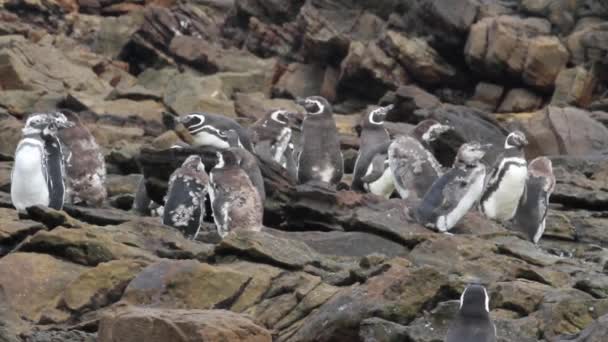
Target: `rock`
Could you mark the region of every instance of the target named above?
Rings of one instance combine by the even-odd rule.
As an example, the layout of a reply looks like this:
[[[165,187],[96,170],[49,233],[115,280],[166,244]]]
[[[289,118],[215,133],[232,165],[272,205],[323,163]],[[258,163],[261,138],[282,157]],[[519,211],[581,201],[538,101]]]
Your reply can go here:
[[[371,318],[361,321],[359,336],[362,342],[385,342],[407,340],[407,336],[406,327],[396,323],[377,318]]]
[[[169,308],[204,309],[225,309],[230,308],[247,286],[251,280],[250,276],[223,266],[213,266],[193,260],[163,260],[151,265],[146,268],[128,284],[121,301],[135,305],[148,307]]]
[[[432,109],[441,105],[440,101],[437,97],[414,85],[404,85],[406,86],[401,86],[394,92],[394,99],[391,100],[387,98],[383,99],[380,103],[395,103],[395,109],[387,113],[387,120],[392,121],[413,123],[417,121],[413,116],[414,111],[421,109]]]
[[[0,114],[0,132],[3,143],[0,146],[0,155],[12,157],[21,138],[21,129],[23,128],[23,124],[13,116],[6,114]]]
[[[0,191],[9,192],[10,192],[11,182],[11,177],[13,166],[13,162],[0,162]]]
[[[266,21],[286,21],[290,19],[294,19],[302,3],[297,2],[293,3],[274,0],[255,1],[247,0],[238,0],[234,3],[237,14],[246,18],[253,17]]]
[[[606,50],[606,44],[608,37],[608,27],[606,27],[604,20],[596,17],[596,14],[586,18],[582,18],[577,24],[574,30],[565,40],[567,46],[572,55],[572,62],[576,65],[581,65],[596,62],[600,62],[605,58]],[[586,4],[581,4],[580,9],[587,7]]]
[[[93,49],[95,52],[113,59],[119,57],[124,48],[130,40],[132,35],[139,29],[143,22],[144,18],[141,12],[136,12],[128,15],[114,17],[110,16],[101,18],[99,25],[99,30],[96,34],[94,42]]]
[[[109,175],[106,179],[106,186],[108,193],[109,197],[117,195],[126,194],[136,194],[138,185],[143,175],[137,174],[132,174],[127,176],[115,175]]]
[[[70,282],[76,278],[88,268],[57,259],[49,255],[33,253],[13,253],[0,259],[0,285],[3,289],[8,305],[22,317],[31,321],[38,321],[44,311],[56,305],[56,298]]]
[[[137,80],[137,84],[142,86],[147,89],[162,94],[164,94],[166,88],[169,83],[179,72],[177,69],[170,67],[160,68],[162,69],[148,68],[138,75]]]
[[[234,232],[225,237],[217,248],[216,253],[221,254],[228,254],[249,255],[251,258],[263,260],[269,263],[295,269],[302,268],[306,265],[319,260],[320,256],[313,250],[303,242],[274,236],[264,232],[257,232],[243,231],[238,233]]]
[[[373,234],[360,232],[285,232],[274,229],[265,229],[264,231],[283,238],[302,241],[319,253],[332,255],[361,257],[372,254],[377,253],[392,257],[406,254],[407,250],[404,246]]]
[[[27,42],[16,42],[9,47],[5,46],[0,49],[0,68],[4,70],[4,75],[12,75],[8,77],[0,78],[0,85],[6,90],[41,90],[50,93],[62,93],[69,89],[76,89],[91,95],[102,97],[106,96],[110,90],[110,86],[99,78],[91,69],[77,64],[70,61],[63,52],[45,42],[35,44]],[[43,58],[43,60],[36,59]]]
[[[247,285],[235,300],[230,309],[231,311],[242,312],[252,307],[263,300],[265,294],[267,293],[274,282],[285,270],[264,264],[241,261],[232,263],[223,264],[226,268],[235,272],[249,276],[251,279],[247,284]]]
[[[34,331],[23,334],[22,335],[24,342],[53,342],[57,341],[68,342],[97,342],[97,334],[87,333],[82,331],[74,330],[67,331],[59,330],[55,331],[51,330],[49,331]]]
[[[262,92],[245,93],[239,92],[235,94],[235,111],[238,116],[257,120],[263,118],[270,110],[281,108],[296,113],[304,111],[301,107],[297,105],[294,101],[285,99],[268,99]]]
[[[597,81],[593,73],[580,66],[573,68],[565,69],[560,72],[555,83],[556,88],[551,99],[551,104],[555,106],[565,107],[568,106],[578,106],[583,108],[587,108],[591,102],[594,89]]]
[[[512,282],[501,282],[494,284],[488,289],[491,296],[492,308],[501,308],[511,310],[517,312],[522,316],[526,316],[537,310],[544,298],[544,294],[554,289],[549,286],[532,281],[523,279],[519,279]]]
[[[142,260],[125,259],[102,263],[91,269],[84,272],[66,287],[61,296],[62,301],[68,309],[74,312],[81,312],[89,310],[95,310],[109,305],[119,300],[128,283],[148,264]]]
[[[256,325],[244,316],[224,310],[177,310],[142,308],[128,308],[123,311],[107,315],[101,320],[98,338],[100,342],[116,342],[120,341],[129,342],[144,341],[155,342],[165,341],[188,342],[220,341],[233,342],[239,341],[248,342],[268,342],[273,341],[270,332]]]
[[[534,15],[547,18],[562,34],[566,34],[573,28],[576,21],[576,12],[575,14],[577,4],[562,0],[553,2],[545,0],[524,0],[521,5],[524,12]]]
[[[380,43],[386,53],[396,59],[416,81],[426,85],[433,86],[440,84],[455,84],[462,81],[462,76],[458,70],[446,62],[427,42],[420,38],[411,38],[396,31],[388,30]]]
[[[155,101],[151,100],[135,101],[127,99],[119,99],[111,101],[105,101],[93,103],[86,108],[100,114],[109,114],[121,117],[127,118],[131,116],[136,116],[142,119],[149,121],[161,122],[162,114],[165,110],[165,107],[161,104]]]
[[[294,99],[298,97],[306,97],[320,94],[321,86],[324,76],[324,69],[318,65],[310,64],[291,63],[284,71],[274,86],[272,91],[274,96],[281,97],[289,97]]]
[[[544,90],[551,89],[558,74],[565,66],[568,59],[568,52],[556,37],[550,36],[550,23],[544,19],[530,18],[523,19],[513,16],[501,16],[492,18],[484,18],[472,26],[465,49],[465,57],[469,66],[474,70],[490,75],[498,79],[502,77],[509,77],[519,79],[528,85]]]
[[[6,254],[16,245],[28,236],[46,228],[44,226],[36,222],[29,220],[21,220],[19,219],[16,211],[2,208],[0,208],[0,255]]]
[[[493,112],[497,109],[501,99],[504,91],[504,87],[491,83],[481,82],[476,85],[474,96],[467,102],[467,106],[474,107],[481,110],[489,112]]]
[[[0,105],[8,110],[9,113],[18,117],[26,117],[31,112],[47,110],[50,107],[55,107],[64,99],[64,95],[57,93],[48,93],[43,90],[9,90],[1,92],[0,97]]]
[[[172,110],[176,113],[185,114],[198,111],[206,112],[219,113],[229,116],[235,116],[234,104],[224,91],[224,86],[222,81],[218,76],[198,77],[188,73],[185,73],[174,76],[167,85],[163,101]]]
[[[559,339],[560,342],[570,341],[583,342],[598,342],[603,341],[608,333],[608,315],[603,315],[591,324],[579,334],[575,338]]]
[[[542,102],[542,98],[530,91],[522,88],[516,88],[508,91],[504,99],[501,104],[497,110],[497,112],[507,113],[526,112],[532,111],[537,109],[541,106]]]
[[[339,86],[340,92],[347,92],[356,94],[358,96],[373,99],[377,99],[384,95],[387,90],[394,90],[401,85],[408,83],[409,79],[407,73],[403,67],[390,57],[380,48],[376,42],[370,42],[366,44],[356,41],[351,43],[348,54],[341,64],[339,79]],[[362,84],[365,84],[365,92],[360,90]]]
[[[40,252],[44,252],[48,253],[71,260],[79,264],[90,266],[95,266],[103,262],[120,259],[131,258],[154,259],[154,256],[143,250],[113,241],[111,234],[97,227],[93,228],[86,227],[81,229],[69,229],[60,227],[50,231],[41,231],[37,233],[20,246],[19,250],[23,251]]]

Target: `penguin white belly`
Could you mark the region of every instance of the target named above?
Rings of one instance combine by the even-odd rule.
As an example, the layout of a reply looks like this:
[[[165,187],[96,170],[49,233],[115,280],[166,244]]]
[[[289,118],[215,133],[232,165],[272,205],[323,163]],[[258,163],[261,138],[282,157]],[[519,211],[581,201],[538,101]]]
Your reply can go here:
[[[333,177],[335,172],[335,168],[332,166],[330,162],[328,162],[323,166],[314,166],[312,167],[312,171],[319,177],[316,177],[316,178],[326,183],[330,183]]]
[[[373,182],[364,185],[367,191],[376,195],[384,197],[388,199],[391,196],[395,189],[395,185],[393,179],[392,171],[388,168],[383,171],[382,176]]]
[[[437,229],[443,232],[450,230],[469,210],[480,197],[484,188],[484,177],[480,175],[467,191],[453,210],[445,215],[438,217],[436,225]]]
[[[277,142],[272,146],[273,152],[273,160],[278,163],[285,167],[286,161],[284,155],[290,141],[291,137],[291,129],[286,127],[282,129],[282,130],[277,139]]]
[[[48,206],[50,201],[48,188],[43,163],[43,145],[36,141],[37,146],[29,144],[25,144],[20,147],[16,155],[13,170],[11,190],[11,197],[13,204],[18,210],[23,211],[28,207],[36,205]]]
[[[219,149],[225,149],[229,148],[229,144],[226,142],[220,139],[216,136],[204,131],[200,131],[202,132],[196,133],[193,137],[194,141],[197,146],[210,146],[215,147]]]
[[[484,204],[485,213],[488,217],[502,221],[507,221],[514,217],[518,204],[524,190],[528,172],[527,167],[511,165],[505,173],[496,190],[487,199]]]

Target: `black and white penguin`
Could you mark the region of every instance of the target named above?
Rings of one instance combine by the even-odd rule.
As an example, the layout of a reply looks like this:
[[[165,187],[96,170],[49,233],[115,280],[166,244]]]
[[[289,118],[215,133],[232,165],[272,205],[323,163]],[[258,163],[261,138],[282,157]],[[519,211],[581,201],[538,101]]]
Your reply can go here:
[[[184,162],[180,168],[176,169],[170,177],[168,190],[165,200],[163,215],[163,224],[174,227],[182,232],[188,238],[195,239],[198,234],[205,215],[205,201],[208,190],[209,182],[209,178],[199,155],[190,155]]]
[[[240,157],[231,150],[228,149],[217,152],[218,161],[216,165],[212,170],[210,174],[210,181],[209,192],[214,221],[216,225],[218,233],[221,237],[225,237],[230,231],[241,230],[261,231],[263,224],[263,206],[258,191],[252,183],[248,175],[239,167],[240,161]]]
[[[514,131],[507,136],[504,147],[505,149],[501,157],[497,159],[486,186],[480,202],[480,210],[488,218],[501,222],[506,222],[513,218],[524,190],[528,174],[526,161],[523,148],[528,144],[526,137],[521,131]]]
[[[489,297],[484,285],[473,284],[466,287],[461,296],[459,310],[449,327],[445,342],[497,342],[496,329],[490,317],[489,302]]]
[[[240,141],[244,148],[251,152],[254,152],[250,139],[249,131],[232,119],[224,116],[206,113],[193,113],[183,117],[179,120],[188,130],[194,140],[194,146],[211,146],[220,149],[225,149],[229,147],[228,143],[218,137],[220,132],[232,129],[238,133]]]
[[[483,193],[484,181],[486,174],[486,167],[481,161],[490,145],[481,145],[477,142],[470,142],[462,145],[459,149],[456,159],[452,168],[436,180],[422,199],[419,205],[414,212],[416,219],[422,224],[430,228],[436,229],[441,232],[447,232],[456,225],[459,221],[479,199]]]
[[[525,190],[520,202],[514,218],[514,227],[527,235],[531,241],[537,244],[544,233],[546,217],[549,205],[549,199],[555,187],[556,180],[553,172],[551,160],[546,157],[538,157],[531,161],[528,166],[528,177]]]
[[[331,106],[325,98],[318,96],[313,96],[303,99],[298,99],[297,103],[306,109],[306,115],[302,125],[302,135],[297,158],[297,174],[298,182],[301,184],[313,181],[325,183],[331,185],[336,185],[342,179],[344,167],[343,157],[340,148],[340,139],[334,118]]]
[[[11,175],[11,200],[16,209],[21,212],[25,212],[26,208],[31,206],[40,205],[59,210],[63,208],[65,196],[65,171],[61,144],[57,136],[58,130],[66,128],[71,126],[64,116],[56,113],[35,113],[29,116],[22,131],[22,138],[16,149],[13,168]]]
[[[96,142],[94,137],[89,130],[81,121],[77,114],[68,110],[62,110],[62,114],[73,124],[71,127],[64,129],[59,132],[59,137],[64,149],[64,161],[66,169],[67,201],[74,204],[85,203],[90,206],[100,207],[107,196],[107,192],[105,184],[106,178],[106,169],[104,157],[100,147]]]
[[[236,130],[229,130],[221,133],[220,137],[226,140],[230,146],[228,149],[238,156],[239,162],[239,167],[244,170],[257,190],[263,203],[265,202],[266,196],[263,177],[256,157],[250,152],[243,148]]]
[[[378,145],[385,145],[390,141],[390,137],[387,131],[384,127],[384,121],[388,112],[393,109],[394,105],[389,105],[384,107],[380,107],[370,111],[365,115],[361,123],[361,129],[360,140],[358,155],[356,159],[353,174],[353,180],[351,186],[352,190],[361,191],[365,190],[364,184],[361,179],[366,175],[371,173],[370,167],[376,170],[377,173],[380,173],[380,178],[384,174],[384,166],[386,158],[380,160],[380,157],[377,158],[376,167],[373,166],[374,157],[378,156]],[[379,151],[383,156],[387,153],[386,149],[382,149]],[[381,172],[379,166],[383,168]],[[382,164],[378,164],[381,160]]]
[[[423,197],[438,177],[443,174],[443,168],[429,149],[430,143],[438,138],[444,133],[452,128],[435,120],[429,119],[419,123],[409,135],[401,136],[397,137],[390,145],[388,149],[389,163],[395,186],[401,198],[406,199],[411,198],[418,199]]]
[[[294,158],[289,152],[289,144],[292,143],[293,133],[292,126],[296,125],[297,119],[296,114],[283,109],[278,109],[269,112],[261,119],[251,126],[254,138],[255,150],[256,154],[261,158],[267,160],[271,160],[279,164],[286,169],[290,158]]]

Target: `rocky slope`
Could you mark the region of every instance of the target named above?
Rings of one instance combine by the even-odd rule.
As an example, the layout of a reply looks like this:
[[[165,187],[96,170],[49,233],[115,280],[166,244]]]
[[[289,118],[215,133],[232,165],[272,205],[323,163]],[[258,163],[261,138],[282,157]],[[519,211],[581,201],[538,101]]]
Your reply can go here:
[[[488,286],[500,341],[603,341],[608,327],[608,103],[607,97],[608,5],[602,0],[557,1],[541,0],[203,0],[179,2],[172,0],[0,0],[0,290],[0,341],[408,341],[421,342],[442,341],[465,284],[479,280]],[[143,167],[148,167],[152,197],[161,197],[167,173],[176,165],[175,156],[155,152],[176,138],[162,126],[162,112],[181,114],[196,110],[223,113],[247,125],[277,106],[298,110],[291,98],[319,93],[333,102],[349,172],[358,146],[357,127],[360,113],[372,104],[396,103],[387,125],[392,134],[404,132],[425,116],[447,121],[457,129],[434,147],[442,163],[449,165],[460,142],[475,139],[500,144],[507,130],[520,128],[530,137],[527,157],[551,155],[557,179],[545,236],[538,247],[471,211],[450,236],[437,234],[407,220],[401,200],[293,184],[283,172],[272,165],[262,164],[268,198],[265,207],[265,229],[262,233],[230,235],[219,243],[189,241],[154,218],[136,216],[129,211]],[[33,207],[27,220],[19,220],[9,197],[11,161],[24,119],[29,112],[64,107],[77,111],[103,147],[109,168],[107,207],[100,209],[67,206],[64,213]]]

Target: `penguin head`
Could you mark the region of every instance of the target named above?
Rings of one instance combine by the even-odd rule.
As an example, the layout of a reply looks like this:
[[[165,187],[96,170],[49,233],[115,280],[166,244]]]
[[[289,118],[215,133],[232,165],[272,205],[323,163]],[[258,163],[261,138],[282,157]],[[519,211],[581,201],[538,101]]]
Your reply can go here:
[[[375,109],[370,111],[366,117],[364,122],[362,124],[363,127],[381,127],[384,123],[388,112],[390,112],[394,107],[393,103],[389,105],[383,107],[379,107]]]
[[[286,110],[282,109],[278,109],[271,112],[269,116],[269,121],[271,121],[276,124],[280,126],[288,126],[290,122],[290,116],[289,118],[290,113]]]
[[[551,160],[546,157],[542,156],[536,158],[529,163],[528,167],[528,171],[531,176],[545,178],[547,181],[545,185],[543,190],[547,192],[552,192],[555,185],[555,177],[553,173],[552,164]]]
[[[200,131],[205,127],[206,117],[204,114],[197,113],[191,114],[185,116],[178,121],[183,124],[188,130],[192,134],[198,133]]]
[[[72,127],[73,125],[62,113],[56,112],[51,113],[32,113],[26,121],[25,127],[21,130],[24,135],[31,134],[38,134],[42,133],[49,134],[53,134],[57,132],[57,130],[64,128]]]
[[[456,163],[461,163],[467,165],[473,165],[480,161],[483,158],[487,151],[491,146],[491,144],[487,144],[483,145],[478,142],[469,142],[464,144],[459,148],[456,159]]]
[[[183,162],[182,167],[184,168],[188,168],[198,172],[205,172],[204,165],[200,156],[198,155],[191,155]]]
[[[308,115],[318,115],[330,113],[332,112],[332,108],[328,101],[324,98],[320,96],[312,96],[302,99],[300,98],[296,100],[296,103],[303,107],[306,111]]]
[[[441,135],[450,130],[454,128],[440,123],[439,121],[431,119],[427,119],[420,122],[414,129],[415,135],[419,137],[424,141],[428,143],[434,141],[440,137]]]
[[[524,133],[518,130],[517,131],[511,132],[507,137],[505,140],[505,145],[503,146],[507,149],[512,148],[522,148],[527,145],[528,145],[528,141]]]
[[[224,150],[216,153],[217,158],[218,160],[216,166],[215,164],[215,168],[220,169],[229,168],[238,166],[240,162],[240,158],[237,154],[230,150]]]
[[[222,124],[216,121],[212,116],[201,113],[194,113],[186,116],[179,120],[193,137],[194,141],[193,145],[198,146],[211,146],[220,149],[224,149],[230,146],[222,135],[222,129],[217,126]]]
[[[459,313],[462,315],[472,317],[487,317],[489,314],[489,297],[487,292],[484,286],[477,284],[472,284],[467,286],[463,292],[460,299],[460,306]]]

